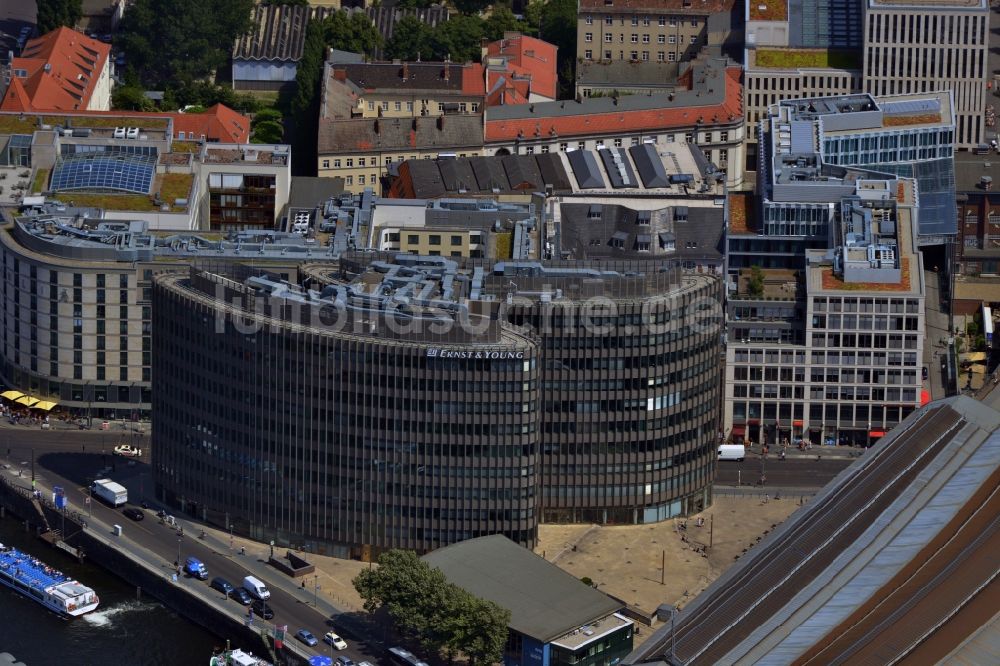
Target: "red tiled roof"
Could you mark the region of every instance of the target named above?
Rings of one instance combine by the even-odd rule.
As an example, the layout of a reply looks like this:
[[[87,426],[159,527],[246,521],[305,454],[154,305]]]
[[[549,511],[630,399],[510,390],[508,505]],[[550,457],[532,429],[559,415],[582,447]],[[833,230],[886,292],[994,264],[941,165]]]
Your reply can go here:
[[[553,100],[557,98],[557,47],[539,39],[514,33],[487,45],[487,54],[494,57],[501,56],[508,58],[508,72],[530,79],[530,91]]]
[[[461,87],[462,93],[468,95],[484,95],[484,69],[482,64],[476,63],[465,64],[460,66],[462,76]]]
[[[701,118],[704,123],[716,116],[720,119],[742,117],[740,67],[729,67],[725,73],[726,95],[720,104],[641,110],[630,110],[605,113],[489,120],[485,121],[485,139],[487,143],[540,136],[568,136],[621,133],[691,127]]]
[[[2,110],[28,111],[37,109],[69,111],[86,109],[102,72],[108,66],[109,46],[64,26],[39,37],[28,41],[20,57],[12,59],[11,70],[23,70],[27,76],[19,77],[22,90],[14,90],[15,100],[6,99],[13,93],[8,92],[0,106]]]
[[[250,134],[250,123],[249,119],[230,108],[221,104],[217,104],[200,113],[173,113],[165,114],[173,118],[174,138],[178,137],[180,132],[184,132],[186,138],[199,139],[203,136],[208,140],[213,141],[241,143],[248,143]]]
[[[0,103],[0,111],[22,112],[31,110],[31,101],[19,78],[13,78],[3,99]]]

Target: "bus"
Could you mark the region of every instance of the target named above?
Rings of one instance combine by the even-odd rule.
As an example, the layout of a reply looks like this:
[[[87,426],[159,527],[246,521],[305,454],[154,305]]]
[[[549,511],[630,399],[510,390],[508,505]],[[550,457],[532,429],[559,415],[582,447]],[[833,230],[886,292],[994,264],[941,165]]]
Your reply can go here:
[[[428,666],[428,663],[422,661],[412,653],[400,647],[393,647],[388,649],[390,662],[395,666]]]
[[[993,322],[991,308],[984,305],[982,309],[983,323],[983,329],[987,346],[992,346],[993,330]]]

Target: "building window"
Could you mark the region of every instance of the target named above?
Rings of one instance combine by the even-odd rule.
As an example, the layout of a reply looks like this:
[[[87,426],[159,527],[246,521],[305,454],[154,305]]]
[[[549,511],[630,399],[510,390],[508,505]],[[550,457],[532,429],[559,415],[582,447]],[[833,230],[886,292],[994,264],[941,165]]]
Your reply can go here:
[[[672,27],[676,27],[677,25],[677,18],[675,17],[670,17],[669,22],[669,26]]]
[[[698,27],[699,24],[697,19],[696,18],[692,18],[690,22],[691,27]]]
[[[638,51],[631,51],[630,54],[630,58],[633,62],[638,60]]]
[[[413,112],[414,108],[414,104],[412,101],[408,101],[407,103],[406,101],[406,110],[409,112]]]
[[[524,153],[529,155],[534,154],[534,147],[532,146],[527,146]]]
[[[668,61],[673,63],[676,59],[676,53],[674,52],[668,52]]]
[[[607,60],[611,60],[612,58],[612,51],[608,50],[604,50],[604,59]]]
[[[345,177],[345,184],[349,186],[353,185],[353,176],[349,175]]]
[[[605,16],[604,21],[605,25],[609,26],[613,25],[613,17],[611,16]]]
[[[329,168],[330,166],[330,160],[326,159],[322,161],[322,168]]]
[[[383,101],[381,104],[381,108],[384,112],[389,110],[389,105],[388,101]]]
[[[664,44],[666,40],[665,39],[665,35],[661,34],[657,36],[657,43],[660,44]]]
[[[577,146],[578,150],[585,150],[586,146],[585,142],[583,141],[579,141]]]
[[[417,235],[413,234],[408,234],[408,241],[407,241],[409,245],[418,245],[419,243],[419,239]]]
[[[429,245],[436,246],[441,246],[441,235],[431,234],[433,235],[429,235],[428,240]]]
[[[334,168],[341,168],[341,160],[339,159],[334,159],[333,162]]]
[[[638,43],[639,39],[637,38],[639,38],[638,34],[634,33],[632,34],[631,35],[631,42],[634,43]]]
[[[366,158],[361,157],[363,158],[358,158],[358,167],[362,167],[366,166]]]
[[[672,44],[676,43],[676,35],[669,35],[668,40],[669,43]]]
[[[658,25],[663,28],[666,24],[666,19],[663,15],[658,18]]]
[[[720,142],[727,142],[729,139],[729,135],[728,131],[720,131]]]
[[[592,60],[593,58],[593,51],[588,49],[589,50],[585,50],[585,59],[588,60]]]
[[[358,178],[358,184],[361,185],[365,185],[366,183],[366,176],[364,175],[359,175]]]
[[[563,142],[559,144],[559,151],[562,152],[566,152],[568,148],[568,143],[564,142]]]
[[[643,34],[642,37],[642,42],[647,44],[650,43],[650,36],[647,34]]]
[[[351,168],[354,166],[354,162],[353,158],[349,158],[345,160],[345,165],[347,168]]]
[[[593,23],[593,17],[589,15],[585,17],[585,21],[586,25],[592,25]]]
[[[541,153],[545,154],[549,153],[550,147],[548,144],[541,146]]]
[[[646,26],[650,26],[651,22],[651,20],[649,16],[644,16],[642,20],[643,25]]]
[[[402,110],[402,104],[400,101],[396,101],[395,103],[394,101],[394,110],[398,112]]]
[[[373,111],[375,110],[375,106],[374,101],[369,101],[368,104],[368,109],[369,111]]]
[[[649,59],[649,51],[643,51],[642,54],[642,60],[644,61],[648,61]]]
[[[614,139],[614,146],[617,147],[621,147],[623,142],[621,138],[620,137]]]
[[[638,16],[632,16],[631,19],[631,23],[633,26],[637,26],[639,21]]]
[[[451,235],[450,241],[452,246],[462,246],[462,236],[458,235]]]
[[[589,32],[588,32],[586,33],[585,34],[585,42],[589,43],[593,41],[593,33]]]
[[[660,62],[664,62],[665,60],[665,52],[660,50],[657,54],[657,61]]]
[[[697,44],[699,38],[695,35],[691,35],[689,39],[691,45],[692,44]]]
[[[605,37],[604,41],[606,42],[604,43],[611,43],[612,41],[612,35],[609,33],[605,33],[604,37]]]

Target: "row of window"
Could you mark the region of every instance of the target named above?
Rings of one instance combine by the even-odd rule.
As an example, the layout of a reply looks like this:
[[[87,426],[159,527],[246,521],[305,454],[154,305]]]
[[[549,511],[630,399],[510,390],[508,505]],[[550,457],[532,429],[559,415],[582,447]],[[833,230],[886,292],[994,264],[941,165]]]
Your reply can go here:
[[[675,62],[679,60],[679,54],[673,51],[669,52],[659,51],[656,55],[656,62]],[[629,59],[633,61],[641,61],[646,62],[650,61],[650,52],[633,50],[629,55]],[[584,58],[589,61],[594,59],[593,50],[587,49],[584,53]],[[604,50],[603,60],[613,60],[613,55],[611,50]],[[625,60],[624,51],[619,51],[619,59]]]
[[[785,403],[761,402],[737,400],[733,402],[733,422],[741,425],[749,419],[763,419],[767,421],[777,421],[787,428],[792,419],[805,419],[808,414],[809,426],[818,428],[821,423],[832,424],[857,424],[860,428],[875,427],[885,425],[891,427],[897,424],[916,409],[915,404],[895,405],[856,403],[833,403],[811,402],[807,408],[803,402]],[[881,402],[886,399],[883,390],[881,399],[872,399]]]
[[[661,35],[657,36],[656,44],[672,44],[683,43],[683,36],[679,41],[677,35]],[[630,39],[630,43],[642,43],[647,44],[651,43],[651,35],[632,33]],[[604,43],[613,43],[613,35],[610,33],[604,33]],[[698,42],[698,36],[692,34],[689,38],[689,43],[695,46]],[[589,43],[593,43],[593,33],[589,32],[585,34],[585,42]],[[618,43],[625,43],[625,34],[620,32]]]
[[[414,112],[414,101],[392,101],[393,111],[402,112],[404,105],[407,112]],[[476,113],[479,109],[479,103],[458,102],[458,108],[460,113]],[[390,110],[390,101],[383,101],[379,104],[378,108],[385,112]],[[367,105],[369,111],[375,111],[377,102],[368,100]],[[445,110],[445,103],[437,103],[438,110],[438,114],[444,114]],[[429,104],[428,100],[423,100],[422,105],[422,111],[426,111]]]
[[[703,21],[698,17],[659,16],[655,19],[659,27],[676,27],[684,25],[686,22],[692,27],[699,27]],[[654,18],[648,15],[642,16],[634,15],[630,17],[630,25],[637,26],[639,25],[648,26],[652,25]],[[608,26],[614,25],[615,16],[611,15],[606,15],[597,19],[600,23],[603,19],[603,23]],[[587,25],[594,25],[594,17],[591,15],[586,15],[583,22]],[[617,16],[621,25],[625,25],[626,19],[624,16]]]

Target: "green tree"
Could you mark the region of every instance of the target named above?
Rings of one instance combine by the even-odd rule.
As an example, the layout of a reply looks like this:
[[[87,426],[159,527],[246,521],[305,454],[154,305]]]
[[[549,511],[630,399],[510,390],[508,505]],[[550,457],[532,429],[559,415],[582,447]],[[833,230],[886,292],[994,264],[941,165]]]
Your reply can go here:
[[[371,613],[384,606],[398,627],[418,638],[425,649],[446,654],[450,660],[459,652],[468,656],[472,662],[493,663],[500,661],[507,638],[510,612],[492,602],[480,599],[447,581],[440,570],[432,568],[410,551],[392,550],[380,555],[377,569],[363,570],[352,582],[364,602],[364,608]]]
[[[577,24],[577,0],[547,0],[543,2],[537,0],[529,5],[527,14],[530,24],[535,20],[538,28],[538,37],[558,47],[558,70],[560,83],[560,97],[572,97],[574,88],[575,76]]]
[[[320,89],[326,51],[323,22],[311,21],[307,25],[302,57],[297,67],[296,82],[296,89],[288,104],[289,118],[294,119],[291,134],[293,149],[293,175],[315,175]]]
[[[386,44],[384,51],[386,58],[413,61],[419,58],[426,60],[433,59],[433,48],[431,42],[433,32],[432,28],[412,15],[406,15],[397,22],[394,28],[392,36]]]
[[[492,0],[452,0],[455,7],[462,15],[475,15],[482,11],[492,3]]]
[[[336,49],[357,53],[362,53],[371,56],[382,43],[381,35],[367,15],[359,12],[351,13],[344,11],[338,11],[329,16],[323,23],[324,37],[326,45]]]
[[[252,120],[252,126],[255,127],[262,122],[267,121],[281,122],[282,118],[281,112],[273,108],[265,108],[255,114]]]
[[[271,144],[282,142],[284,134],[284,128],[279,122],[271,120],[266,120],[254,125],[251,140],[254,143]]]
[[[491,41],[495,41],[503,38],[505,32],[510,31],[515,31],[528,34],[530,29],[527,23],[518,19],[510,9],[506,7],[495,7],[487,19],[483,22],[483,26],[485,37]]]
[[[478,16],[459,15],[451,18],[434,29],[431,39],[434,57],[438,59],[450,58],[453,62],[479,61],[481,54],[481,41],[484,35],[483,22]]]
[[[44,34],[61,26],[74,27],[82,16],[82,0],[37,0],[37,17],[36,21],[39,34]]]
[[[125,84],[125,85],[116,86],[113,90],[112,99],[112,107],[115,109],[141,111],[150,111],[154,110],[154,105],[152,101],[145,96],[145,92],[141,86]]]
[[[750,276],[748,282],[748,291],[751,298],[761,298],[764,294],[764,279],[763,272],[760,266],[755,265],[750,268]]]
[[[119,30],[119,43],[128,55],[129,68],[139,76],[145,86],[159,89],[181,86],[210,76],[220,67],[227,63],[235,38],[251,29],[251,11],[254,0],[213,0],[210,4],[199,0],[135,0],[125,12]]]
[[[290,5],[305,6],[309,4],[307,0],[262,0],[261,4],[270,5]]]

